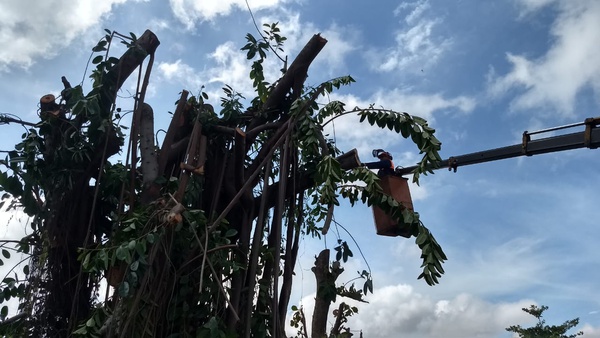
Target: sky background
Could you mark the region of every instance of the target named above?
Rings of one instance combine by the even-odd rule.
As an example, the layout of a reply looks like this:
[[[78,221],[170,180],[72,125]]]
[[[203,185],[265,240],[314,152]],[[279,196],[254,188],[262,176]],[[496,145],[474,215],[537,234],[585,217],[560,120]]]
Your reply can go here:
[[[309,70],[308,85],[315,85],[337,76],[351,74],[358,82],[337,92],[332,98],[346,102],[348,108],[373,104],[427,118],[443,143],[442,158],[520,143],[522,133],[571,123],[600,115],[600,0],[472,0],[362,1],[258,0],[249,2],[258,24],[278,22],[286,41],[285,53],[291,61],[313,34],[319,33],[329,41]],[[357,335],[360,329],[367,338],[510,337],[503,329],[513,324],[534,325],[532,318],[520,310],[532,304],[549,305],[545,318],[553,325],[578,316],[585,337],[600,337],[600,253],[597,214],[600,198],[599,151],[585,149],[460,167],[455,174],[444,170],[423,178],[420,187],[412,186],[414,205],[449,257],[441,283],[433,288],[416,278],[420,272],[419,250],[412,239],[376,236],[371,211],[364,205],[337,208],[335,219],[351,232],[373,272],[375,291],[348,324]],[[103,28],[140,35],[148,28],[161,39],[146,101],[154,107],[157,128],[166,128],[182,88],[197,94],[203,85],[213,105],[218,106],[221,86],[228,84],[247,97],[252,97],[249,66],[242,48],[246,32],[258,36],[245,3],[239,0],[202,1],[80,0],[3,0],[0,5],[0,113],[14,114],[25,120],[36,121],[39,98],[46,93],[60,94],[62,75],[74,84],[82,82],[86,93],[92,84],[84,73],[92,47],[104,34]],[[417,148],[397,135],[361,125],[355,117],[347,116],[328,131],[342,151],[357,148],[364,162],[371,160],[370,149],[383,148],[393,153],[395,165],[410,166],[418,160]],[[309,317],[314,296],[314,277],[310,269],[319,250],[335,246],[337,229],[333,229],[323,242],[306,239],[302,244],[292,304],[303,306]],[[350,280],[367,266],[349,236],[340,228],[340,236],[349,242],[355,254],[338,282]],[[0,150],[8,150],[21,139],[22,127],[1,125]],[[15,238],[20,230],[18,219],[4,212],[0,237]],[[274,81],[281,66],[273,56],[267,62],[267,80]],[[122,96],[135,91],[133,83],[127,83]],[[122,100],[123,110],[132,109],[132,100]]]

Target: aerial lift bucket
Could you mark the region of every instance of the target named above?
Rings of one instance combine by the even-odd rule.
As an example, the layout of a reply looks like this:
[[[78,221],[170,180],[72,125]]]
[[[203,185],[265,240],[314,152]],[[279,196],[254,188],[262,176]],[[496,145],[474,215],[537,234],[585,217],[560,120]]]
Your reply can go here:
[[[413,206],[407,179],[400,176],[388,175],[381,177],[380,184],[384,193],[392,197],[397,201],[401,203],[403,207],[413,210]],[[410,227],[400,225],[380,208],[376,206],[373,206],[373,212],[377,234],[385,236],[402,236],[407,238],[411,238]]]

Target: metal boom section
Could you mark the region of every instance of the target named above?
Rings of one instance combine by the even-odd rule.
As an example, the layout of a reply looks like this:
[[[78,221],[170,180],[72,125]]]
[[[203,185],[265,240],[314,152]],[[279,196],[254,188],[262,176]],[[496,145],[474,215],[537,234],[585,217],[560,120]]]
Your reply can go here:
[[[504,147],[477,152],[458,156],[454,156],[439,162],[437,167],[428,169],[435,170],[445,168],[456,171],[459,166],[463,166],[493,161],[522,156],[529,156],[575,149],[586,147],[592,149],[600,147],[600,128],[596,128],[600,123],[600,117],[587,119],[583,122],[545,129],[533,132],[524,131],[522,143]],[[576,127],[579,126],[586,126],[584,131],[554,136],[532,140],[530,136]],[[412,166],[403,168],[396,168],[395,172],[399,175],[406,175],[411,173],[418,166]]]

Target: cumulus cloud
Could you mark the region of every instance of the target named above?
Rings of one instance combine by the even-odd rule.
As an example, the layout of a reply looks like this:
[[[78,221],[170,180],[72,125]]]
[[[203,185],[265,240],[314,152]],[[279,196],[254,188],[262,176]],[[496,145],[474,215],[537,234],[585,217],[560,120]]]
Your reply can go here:
[[[355,107],[366,108],[371,104],[375,103],[375,107],[382,107],[400,112],[404,112],[425,118],[431,123],[435,120],[435,114],[444,113],[451,113],[466,114],[472,112],[476,105],[476,99],[467,96],[447,97],[439,93],[416,93],[396,88],[389,90],[378,90],[370,98],[361,98],[354,95],[333,95],[332,98],[346,103],[346,109],[350,110]],[[329,135],[337,135],[338,144],[342,147],[358,148],[359,153],[370,153],[370,149],[377,148],[400,147],[403,137],[392,131],[375,127],[359,127],[359,120],[356,115],[348,115],[338,119],[333,123],[328,124],[326,131]],[[407,152],[396,151],[394,156],[400,159],[399,163],[413,163],[417,162],[412,148]]]
[[[231,0],[209,1],[181,0],[169,0],[171,9],[176,18],[189,29],[193,29],[197,22],[207,21],[211,20],[220,15],[227,15],[236,7],[246,10],[247,6],[245,0]],[[278,0],[249,0],[248,3],[251,9],[255,11],[276,6],[282,1]]]
[[[211,52],[204,56],[208,66],[202,69],[197,69],[179,60],[172,62],[164,62],[159,65],[159,71],[162,77],[167,81],[180,83],[187,88],[196,89],[203,85],[207,87],[209,95],[214,94],[225,84],[229,84],[237,91],[247,97],[253,97],[254,91],[249,76],[251,61],[247,60],[245,51],[240,51],[240,46],[230,41],[227,41],[219,45]],[[333,24],[320,32],[329,41],[310,67],[309,74],[319,74],[319,76],[314,76],[315,82],[307,81],[307,85],[319,83],[339,74],[333,74],[344,65],[345,57],[356,48],[353,42],[354,36],[351,29],[347,29]],[[282,10],[278,19],[267,15],[258,17],[257,22],[277,22],[282,33],[287,39],[284,46],[284,52],[279,53],[282,58],[288,55],[288,66],[292,63],[295,57],[315,33],[320,31],[315,25],[309,22],[301,22],[299,13]],[[262,64],[266,82],[275,82],[281,75],[280,70],[283,66],[283,61],[271,53]]]
[[[572,117],[575,101],[579,93],[588,88],[594,90],[597,95],[600,91],[600,45],[600,2],[593,0],[583,0],[579,1],[558,1],[558,16],[552,25],[551,32],[553,43],[544,55],[535,59],[530,59],[524,56],[511,53],[507,53],[507,60],[513,68],[506,74],[502,75],[490,74],[489,93],[496,97],[503,96],[513,92],[517,93],[511,104],[511,108],[515,110],[523,110],[539,108],[550,108],[560,113],[565,117]],[[540,8],[551,1],[530,1],[522,1],[530,9]]]
[[[110,13],[114,5],[122,3],[128,0],[116,0],[96,1],[92,0],[70,1],[55,0],[41,1],[27,0],[23,1],[13,0],[4,1],[0,7],[0,46],[0,70],[8,71],[10,66],[14,66],[27,68],[35,62],[36,58],[43,57],[48,58],[56,55],[61,48],[70,44],[74,39],[99,22],[102,18]]]
[[[532,324],[532,317],[520,310],[536,302],[526,299],[511,302],[491,303],[469,294],[463,293],[448,299],[435,299],[430,296],[416,292],[410,285],[399,284],[387,286],[379,289],[374,294],[367,296],[368,304],[361,303],[357,304],[342,298],[337,302],[342,301],[358,306],[359,313],[350,318],[346,326],[350,328],[357,336],[360,330],[365,337],[376,338],[391,338],[402,337],[409,338],[426,337],[431,338],[496,337],[505,333],[505,328],[511,325],[520,324],[525,325]],[[310,326],[310,320],[314,303],[314,294],[302,299],[303,310]],[[337,308],[333,304],[330,309]],[[290,333],[294,331],[287,329]]]
[[[250,64],[243,52],[240,51],[239,47],[235,45],[231,42],[227,42],[218,46],[208,57],[216,62],[216,66],[207,71],[208,79],[208,83],[229,84],[236,87],[235,89],[247,96],[253,92],[253,88],[249,78]],[[267,67],[271,69],[275,67]]]
[[[194,68],[178,59],[174,62],[160,62],[157,67],[159,75],[161,78],[167,81],[180,84],[184,88],[194,91],[199,89],[205,83]]]
[[[341,74],[337,73],[346,67],[345,61],[348,56],[359,48],[358,37],[359,33],[352,27],[339,25],[334,23],[326,27],[320,27],[309,21],[303,21],[299,13],[282,9],[275,13],[266,14],[257,18],[258,22],[268,23],[277,22],[282,33],[287,39],[284,47],[286,55],[290,55],[291,59],[288,60],[288,66],[292,61],[294,56],[297,55],[314,34],[318,33],[328,41],[324,48],[319,54],[311,66],[309,73],[317,73],[322,74],[316,81],[321,81]]]
[[[443,54],[452,45],[452,39],[434,34],[434,29],[443,21],[438,18],[432,18],[425,15],[430,6],[428,0],[421,0],[410,3],[403,3],[393,12],[397,16],[405,15],[403,19],[404,23],[404,27],[396,32],[395,39],[395,45],[382,50],[375,49],[368,52],[367,57],[374,70],[383,72],[402,71],[417,72],[424,68],[428,68],[437,63]]]
[[[477,104],[474,98],[466,96],[460,96],[448,98],[439,93],[428,94],[424,93],[413,93],[401,90],[396,88],[391,90],[379,90],[374,96],[374,101],[388,107],[394,107],[397,109],[408,112],[412,115],[416,115],[429,120],[434,120],[434,112],[471,113]]]
[[[220,90],[224,84],[230,85],[238,92],[247,97],[252,97],[254,92],[251,81],[248,76],[250,69],[251,63],[247,61],[244,53],[230,41],[219,45],[211,52],[206,55],[206,59],[212,62],[208,68],[197,69],[179,59],[174,62],[162,62],[158,64],[159,77],[171,83],[175,83],[192,91],[198,91],[203,85],[205,91],[212,97],[217,97],[221,95]],[[275,67],[265,67],[265,73],[267,78],[275,76],[269,76],[270,72]],[[267,64],[273,63],[276,61],[268,61]]]
[[[330,139],[334,139],[338,148],[345,151],[356,149],[362,161],[367,162],[371,160],[370,155],[372,149],[381,148],[388,150],[393,154],[395,165],[409,166],[417,163],[420,159],[419,150],[409,141],[405,140],[402,136],[394,131],[368,125],[365,121],[361,124],[356,114],[349,114],[336,119],[325,127],[324,132]],[[404,91],[396,88],[391,90],[379,90],[372,96],[368,98],[363,98],[350,94],[344,95],[334,94],[331,98],[345,103],[348,111],[356,107],[367,108],[371,104],[375,103],[377,107],[383,107],[400,112],[404,112],[425,118],[430,122],[435,121],[435,113],[454,112],[465,114],[471,112],[476,105],[476,101],[472,98],[464,96],[454,97],[447,97],[438,93],[429,94]],[[425,187],[411,184],[411,192],[413,200],[423,200],[430,194]]]
[[[584,337],[589,338],[600,338],[600,327],[595,327],[591,325],[586,323],[580,330],[584,333]],[[579,327],[576,327],[575,330],[579,330]]]

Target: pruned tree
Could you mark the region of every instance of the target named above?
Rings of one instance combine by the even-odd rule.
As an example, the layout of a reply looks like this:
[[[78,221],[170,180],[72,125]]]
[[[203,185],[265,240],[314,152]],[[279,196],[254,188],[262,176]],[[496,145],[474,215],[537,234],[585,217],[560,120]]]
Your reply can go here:
[[[440,143],[425,120],[408,114],[372,107],[347,110],[343,102],[327,100],[329,93],[355,81],[349,75],[333,79],[311,88],[304,84],[310,65],[328,41],[319,35],[313,36],[277,81],[267,82],[263,70],[264,61],[272,51],[281,52],[285,40],[276,24],[268,25],[258,40],[249,33],[243,49],[252,63],[250,75],[257,95],[248,101],[230,85],[225,86],[217,110],[204,92],[194,97],[185,89],[181,92],[170,124],[160,146],[154,138],[154,111],[145,98],[158,38],[148,30],[139,38],[109,31],[93,50],[102,54],[94,57],[93,89],[84,95],[82,85],[73,87],[63,78],[64,89],[60,97],[44,96],[40,102],[40,121],[34,124],[2,163],[8,169],[0,174],[0,185],[13,207],[20,207],[33,218],[31,234],[18,242],[18,250],[30,255],[25,281],[4,279],[3,299],[20,298],[19,314],[1,326],[16,335],[58,337],[77,335],[113,337],[226,337],[283,337],[300,238],[319,237],[328,227],[340,198],[379,206],[409,231],[422,251],[422,277],[430,286],[438,282],[446,255],[416,214],[383,192],[376,174],[361,166],[352,150],[343,154],[323,133],[323,126],[341,115],[354,114],[364,123],[392,130],[412,139],[423,156],[414,174],[415,181],[439,160]],[[314,270],[319,286],[312,337],[324,336],[328,308],[337,295],[360,299],[374,287],[367,271],[360,275],[366,282],[361,290],[335,286],[335,280],[351,252],[345,241],[340,240],[333,263],[327,251],[319,254]],[[124,126],[118,125],[123,113],[116,105],[117,94],[124,81],[140,66],[140,72],[127,143]],[[129,47],[120,58],[110,56],[111,45],[119,38]],[[101,281],[106,280],[116,292],[98,298]],[[338,308],[335,330],[339,333],[347,308]],[[111,155],[125,155],[125,164],[112,160]]]

